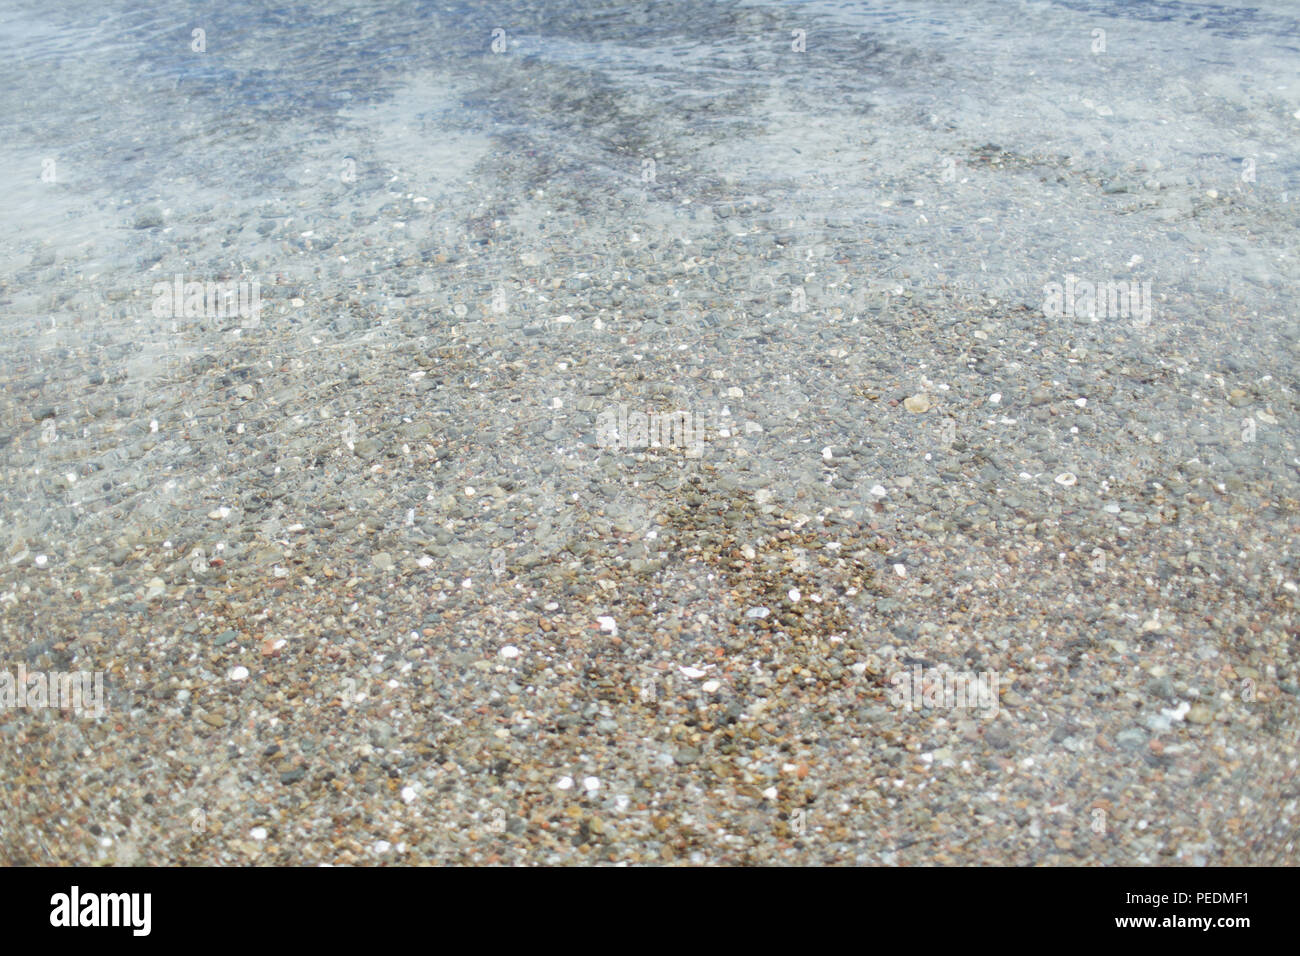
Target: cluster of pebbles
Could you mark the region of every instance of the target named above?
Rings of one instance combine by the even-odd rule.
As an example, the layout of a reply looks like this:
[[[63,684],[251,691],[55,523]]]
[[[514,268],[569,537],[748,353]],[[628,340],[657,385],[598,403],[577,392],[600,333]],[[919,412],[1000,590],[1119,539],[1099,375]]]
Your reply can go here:
[[[0,710],[0,857],[8,864],[836,863],[1197,864],[1288,862],[1295,852],[1300,623],[1296,616],[1300,457],[1294,307],[1276,287],[1229,271],[1163,286],[1156,322],[1044,316],[1037,288],[1001,260],[1002,288],[971,284],[987,254],[935,272],[924,237],[852,189],[815,195],[758,176],[752,136],[783,121],[743,88],[704,106],[685,99],[691,64],[666,74],[663,103],[541,55],[507,64],[477,55],[443,79],[498,118],[494,145],[431,203],[425,185],[393,173],[338,131],[313,157],[358,156],[356,181],[303,182],[268,201],[253,184],[219,201],[122,203],[110,245],[131,264],[78,287],[100,259],[35,245],[0,284],[0,307],[16,327],[0,348],[0,658],[10,671],[103,672],[107,714],[96,718],[51,708]],[[973,222],[987,197],[1060,193],[1059,202],[1150,233],[1153,257],[1245,229],[1281,244],[1287,228],[1242,199],[1166,215],[1172,179],[1090,165],[1052,153],[1020,154],[899,111],[880,121],[960,158],[970,192],[949,194],[953,215]],[[176,274],[212,281],[260,280],[261,317],[155,318],[149,289]],[[903,708],[897,681],[936,670],[996,676],[996,699],[977,707]],[[689,414],[703,448],[605,441],[598,419],[616,411]],[[878,189],[912,209],[911,154],[880,149]],[[732,13],[752,32],[781,25],[774,11]],[[808,74],[807,98],[856,62]],[[302,129],[263,132],[271,157]],[[654,181],[635,179],[642,155],[657,156]],[[900,70],[907,57],[885,45],[879,61]],[[734,150],[735,168],[711,166],[720,148]]]

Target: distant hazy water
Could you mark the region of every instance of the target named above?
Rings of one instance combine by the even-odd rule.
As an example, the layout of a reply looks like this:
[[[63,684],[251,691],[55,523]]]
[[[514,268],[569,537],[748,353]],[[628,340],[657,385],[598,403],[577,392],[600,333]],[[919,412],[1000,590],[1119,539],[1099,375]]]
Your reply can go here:
[[[195,217],[211,231],[276,202],[341,218],[371,212],[393,181],[448,211],[476,185],[509,200],[523,189],[503,161],[514,154],[538,176],[579,182],[593,204],[636,188],[645,158],[666,152],[648,221],[671,222],[686,199],[707,203],[714,187],[768,197],[771,225],[803,237],[830,218],[905,253],[915,277],[1004,275],[1026,295],[1068,267],[1110,276],[1139,257],[1155,283],[1282,290],[1297,279],[1293,237],[1300,192],[1300,10],[1282,1],[1212,4],[1102,0],[912,2],[422,3],[306,3],[278,6],[217,2],[161,13],[148,4],[5,3],[0,20],[0,273],[21,278],[0,306],[0,320],[21,325],[82,306],[102,288],[148,288],[150,267],[217,273],[258,252],[252,229],[234,226],[224,238],[191,238],[173,259],[140,252],[146,237],[130,228],[133,207],[158,202],[177,223]],[[1063,155],[1101,182],[1184,173],[1188,194],[1240,192],[1241,207],[1222,223],[1202,221],[1152,229],[1148,212],[1118,217],[1099,200],[1044,176],[991,181],[968,174],[981,143],[1023,160]],[[429,227],[449,240],[472,210],[459,209]],[[74,279],[42,263],[77,263]],[[503,30],[504,53],[492,53],[493,30]]]

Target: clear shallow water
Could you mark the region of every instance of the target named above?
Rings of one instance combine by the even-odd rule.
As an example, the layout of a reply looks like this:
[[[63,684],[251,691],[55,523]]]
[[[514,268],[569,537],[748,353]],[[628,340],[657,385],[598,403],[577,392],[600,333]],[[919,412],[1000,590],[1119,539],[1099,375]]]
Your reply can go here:
[[[105,256],[134,240],[108,211],[152,199],[189,207],[278,198],[328,206],[341,198],[317,180],[335,177],[350,157],[371,173],[352,194],[376,189],[391,174],[413,188],[453,183],[474,165],[488,139],[502,152],[524,144],[545,154],[544,176],[571,170],[597,198],[638,184],[641,148],[673,146],[699,160],[688,170],[663,161],[659,177],[680,201],[719,181],[786,195],[774,216],[809,220],[833,211],[960,259],[980,218],[1010,233],[1008,254],[1033,274],[1042,245],[1117,242],[1132,225],[1121,219],[1107,235],[1098,210],[1060,208],[1050,184],[1031,193],[1020,180],[991,196],[959,176],[973,148],[988,142],[1027,159],[1069,156],[1076,167],[1107,178],[1135,162],[1190,176],[1197,187],[1238,192],[1281,228],[1294,224],[1300,99],[1297,17],[1287,4],[1076,3],[810,3],[768,4],[580,4],[556,15],[537,8],[425,4],[388,12],[347,4],[285,6],[271,12],[240,4],[201,4],[181,19],[112,3],[90,14],[74,4],[9,4],[0,31],[5,77],[5,265],[17,270],[34,242],[70,248],[93,240]],[[946,215],[923,222],[888,201],[948,206]],[[1248,265],[1263,277],[1295,277],[1291,265],[1263,260]],[[507,30],[505,60],[489,53],[493,24]],[[1242,158],[1254,158],[1257,178],[1246,190],[1240,178]],[[809,53],[789,50],[794,29],[806,32]],[[191,50],[196,25],[207,31],[206,53]],[[57,186],[39,179],[46,160],[56,162]],[[1093,53],[1094,30],[1105,30],[1105,53]]]
[[[1293,325],[1300,176],[1300,22],[1289,4],[828,2],[539,5],[421,4],[388,11],[361,4],[203,4],[179,17],[125,4],[9,3],[0,14],[0,218],[0,320],[11,333],[1,362],[11,378],[35,362],[54,376],[82,371],[92,349],[114,347],[141,392],[188,357],[223,348],[222,339],[153,320],[149,290],[161,277],[248,277],[316,306],[353,291],[394,309],[403,295],[447,285],[437,255],[488,248],[490,261],[450,277],[488,288],[517,281],[524,256],[560,280],[609,272],[621,247],[683,244],[725,234],[728,255],[742,267],[720,280],[733,318],[780,308],[793,280],[806,284],[813,317],[832,309],[857,316],[882,297],[938,292],[1001,298],[1038,308],[1044,284],[1068,277],[1151,280],[1166,320],[1145,333],[1151,345],[1230,311],[1250,327],[1244,360],[1291,364],[1285,333]],[[345,335],[327,309],[308,309],[274,330],[282,346],[305,354]],[[672,296],[703,314],[717,311],[716,287],[700,293],[686,285]],[[777,235],[784,261],[750,270],[742,265]],[[161,213],[162,227],[139,228],[142,209]],[[542,303],[530,302],[532,319],[550,320]],[[195,28],[206,30],[204,52],[193,50]],[[825,280],[832,262],[851,274]]]
[[[1072,677],[1094,635],[1121,634],[1138,657],[1232,697],[1227,662],[1293,681],[1281,575],[1295,576],[1287,536],[1296,498],[1296,22],[1287,5],[976,3],[425,4],[378,12],[371,4],[204,5],[182,18],[117,3],[88,14],[72,3],[13,3],[0,12],[0,443],[6,626],[35,649],[94,626],[121,637],[116,653],[157,677],[187,673],[164,648],[191,650],[194,615],[219,588],[249,606],[271,600],[289,629],[358,610],[348,565],[374,585],[354,646],[369,657],[388,629],[409,634],[378,565],[434,552],[410,596],[418,605],[440,587],[465,601],[445,645],[498,639],[496,597],[550,593],[552,567],[613,574],[672,613],[662,660],[613,597],[626,648],[642,663],[694,664],[754,604],[778,603],[831,535],[864,547],[865,572],[912,582],[805,623],[813,656],[827,633],[956,662],[972,652],[1029,677],[1031,703],[1132,733],[1133,710],[1102,695],[1150,691],[1096,657]],[[1240,774],[1204,787],[1201,739],[1180,776],[1166,775],[1165,826],[1204,837],[1177,858],[1204,862],[1240,838],[1239,797],[1283,807],[1282,789],[1243,791]],[[716,425],[704,463],[594,453],[593,420],[603,403],[690,409]],[[1070,277],[1151,282],[1156,315],[1043,318],[1042,288]],[[174,278],[260,282],[262,318],[155,316],[152,287]],[[791,511],[810,552],[737,574],[730,558],[763,523],[756,509]],[[1262,769],[1248,776],[1271,787],[1287,773],[1283,718],[1262,738],[1234,714],[1226,747]],[[857,742],[859,690],[848,688],[841,792],[868,785],[875,772]],[[1097,758],[1136,786],[1142,813],[1154,815],[1137,750]],[[838,733],[816,697],[782,709],[811,734]],[[1283,847],[1287,816],[1256,813],[1254,853]],[[990,858],[1002,858],[1023,823],[982,830]],[[1090,789],[1040,760],[1044,792]],[[1076,573],[1097,547],[1111,562],[1108,582]],[[1135,832],[1117,851],[1151,861],[1157,848]],[[1219,818],[1182,799],[1193,774]],[[663,565],[634,580],[622,572],[641,557]],[[734,527],[724,536],[691,524],[697,514]],[[489,576],[515,592],[466,591]],[[905,401],[920,392],[939,400],[923,414]],[[566,587],[596,594],[604,585],[578,576]],[[206,29],[206,52],[189,49],[196,25]],[[848,583],[811,577],[803,593]],[[195,807],[212,796],[187,779]]]
[[[274,13],[239,4],[197,4],[183,22],[120,4],[87,15],[77,4],[7,4],[0,37],[12,97],[6,117],[16,139],[40,150],[94,143],[101,152],[130,140],[174,143],[172,123],[220,119],[229,108],[270,120],[304,114],[324,126],[343,102],[385,100],[409,70],[483,67],[494,23],[508,29],[508,56],[564,65],[587,74],[592,84],[690,91],[703,98],[776,80],[796,91],[829,93],[827,107],[868,90],[883,90],[882,99],[947,104],[965,128],[1005,129],[1011,120],[1034,145],[1076,144],[1095,139],[1100,124],[1069,129],[1014,112],[1014,100],[1062,104],[1109,94],[1158,111],[1160,86],[1193,92],[1208,100],[1197,113],[1266,122],[1239,112],[1250,104],[1284,106],[1297,98],[1297,18],[1289,4],[1044,3],[910,3],[666,4],[651,14],[633,4],[586,3],[555,17],[519,4],[515,13],[466,5],[419,4],[391,13],[346,4],[290,5]],[[813,56],[792,60],[786,26],[810,34]],[[1177,134],[1129,143],[1129,149],[1181,152]],[[200,23],[210,39],[205,53],[194,53],[190,33]],[[121,108],[150,112],[157,122],[141,128]],[[1091,53],[1096,29],[1108,30],[1105,53]],[[180,116],[169,115],[171,97],[185,101]],[[1293,137],[1295,129],[1284,124],[1267,132]],[[1223,152],[1235,142],[1196,144]],[[978,98],[979,111],[965,111],[967,97]]]

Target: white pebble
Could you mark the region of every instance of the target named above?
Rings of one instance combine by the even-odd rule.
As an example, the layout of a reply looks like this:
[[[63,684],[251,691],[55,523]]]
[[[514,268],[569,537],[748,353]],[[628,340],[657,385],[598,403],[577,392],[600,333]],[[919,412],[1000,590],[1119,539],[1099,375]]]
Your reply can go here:
[[[383,854],[388,852],[391,848],[391,845],[388,841],[380,840],[373,845],[373,852],[377,854]]]
[[[802,596],[800,590],[793,588],[788,591],[788,597],[790,601],[796,603],[800,601]]]
[[[520,653],[519,649],[513,645],[506,645],[500,649],[499,653],[502,658],[513,659],[518,657]]]
[[[876,484],[870,489],[870,493],[878,497],[882,497],[887,495],[887,491],[883,486]]]
[[[892,565],[896,574],[900,577],[906,577],[907,571],[905,565],[900,563]]]
[[[262,827],[255,827],[250,832],[250,837],[256,841],[264,841],[268,835],[268,831]]]
[[[999,392],[995,392],[990,395],[988,400],[990,404],[996,405],[1001,403],[1002,398],[1002,394]]]
[[[40,568],[44,568],[48,562],[48,556],[41,554],[43,555],[37,555],[34,560],[36,567]]]
[[[563,791],[567,791],[573,787],[573,781],[571,777],[567,776],[563,776],[556,783],[556,788]]]
[[[590,793],[597,791],[601,785],[599,779],[593,776],[589,776],[583,779],[583,788]]]
[[[417,797],[416,791],[412,786],[407,786],[400,791],[401,799],[407,804],[412,803]]]
[[[1080,398],[1076,399],[1074,403],[1077,407],[1082,408],[1086,407],[1087,403],[1087,398]]]
[[[1173,721],[1182,722],[1187,714],[1191,709],[1191,705],[1185,701],[1180,701],[1175,709],[1163,709],[1161,713]]]
[[[684,667],[679,667],[679,671],[686,677],[690,679],[696,679],[705,676],[706,672],[697,668],[686,666]]]
[[[601,630],[616,635],[617,633],[617,625],[615,619],[609,616],[601,616],[597,618],[597,622]]]
[[[1067,487],[1075,485],[1077,481],[1077,477],[1073,474],[1068,472],[1057,475],[1054,480],[1058,484]]]
[[[249,671],[245,666],[237,666],[230,670],[227,676],[230,681],[239,681],[247,679],[250,675]]]
[[[701,685],[702,690],[707,693],[714,693],[720,688],[721,684],[718,680],[710,680]]]

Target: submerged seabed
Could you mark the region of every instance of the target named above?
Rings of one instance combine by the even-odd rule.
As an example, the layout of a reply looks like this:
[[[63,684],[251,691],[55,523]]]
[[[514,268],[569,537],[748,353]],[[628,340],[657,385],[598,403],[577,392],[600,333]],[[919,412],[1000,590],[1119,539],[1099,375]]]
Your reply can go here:
[[[93,719],[25,706],[0,711],[0,857],[7,862],[565,862],[572,861],[1152,863],[1290,862],[1296,826],[1297,228],[1300,19],[1288,3],[978,2],[419,4],[388,11],[332,2],[275,11],[225,2],[182,17],[125,4],[11,3],[0,16],[0,492],[0,671],[104,672],[110,715]],[[261,313],[158,308],[177,280],[255,288]],[[957,673],[996,678],[997,702],[900,706],[897,691]],[[635,428],[685,414],[654,448]]]

